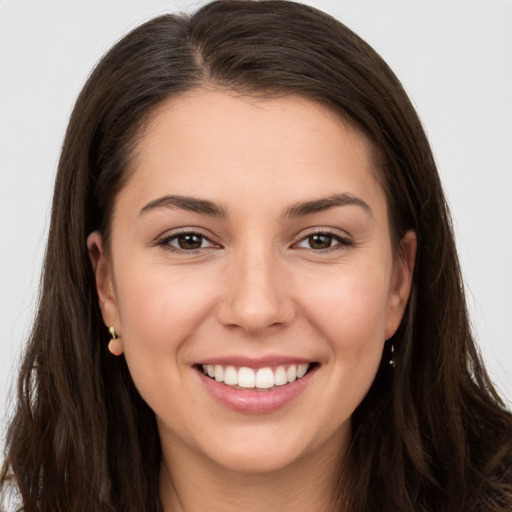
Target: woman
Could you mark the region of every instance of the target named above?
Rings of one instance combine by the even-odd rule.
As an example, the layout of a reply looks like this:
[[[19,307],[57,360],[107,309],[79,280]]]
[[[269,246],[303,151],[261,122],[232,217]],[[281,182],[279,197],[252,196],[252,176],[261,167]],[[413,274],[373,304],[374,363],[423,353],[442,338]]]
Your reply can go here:
[[[221,1],[208,4],[191,17],[165,16],[146,23],[121,40],[99,63],[81,93],[70,121],[57,176],[40,306],[21,373],[18,410],[9,431],[2,487],[18,489],[24,511],[76,510],[191,511],[201,510],[506,511],[512,506],[512,419],[489,381],[471,337],[449,217],[432,155],[419,121],[398,80],[372,49],[340,23],[311,8],[288,2]]]

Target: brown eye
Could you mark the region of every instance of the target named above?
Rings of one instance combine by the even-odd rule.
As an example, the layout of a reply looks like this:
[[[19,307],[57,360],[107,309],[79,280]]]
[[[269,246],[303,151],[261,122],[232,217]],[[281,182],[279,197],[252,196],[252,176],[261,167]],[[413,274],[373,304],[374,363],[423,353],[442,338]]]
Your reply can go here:
[[[204,249],[213,248],[217,246],[205,236],[199,233],[191,232],[181,232],[165,238],[158,242],[158,245],[174,251],[191,252]]]
[[[175,239],[179,248],[185,250],[195,250],[201,248],[203,243],[203,238],[201,235],[193,234],[184,234],[180,235]]]
[[[302,249],[306,249],[312,251],[318,251],[318,252],[341,249],[345,249],[352,246],[353,242],[348,238],[341,235],[335,234],[328,231],[324,232],[318,231],[302,238],[295,246]]]
[[[315,234],[307,237],[307,241],[310,248],[318,250],[327,249],[332,246],[333,238],[332,236],[325,234]]]

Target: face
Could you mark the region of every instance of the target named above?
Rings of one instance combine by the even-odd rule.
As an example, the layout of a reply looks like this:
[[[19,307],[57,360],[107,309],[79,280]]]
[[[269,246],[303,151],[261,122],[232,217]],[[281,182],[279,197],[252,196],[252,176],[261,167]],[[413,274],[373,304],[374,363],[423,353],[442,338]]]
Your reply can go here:
[[[367,392],[377,372],[385,342],[397,329],[407,300],[414,257],[414,235],[408,233],[397,250],[392,248],[385,195],[375,178],[371,146],[365,137],[325,108],[299,97],[259,100],[217,91],[196,90],[162,103],[145,130],[133,162],[133,173],[115,201],[110,251],[105,252],[98,232],[90,235],[89,242],[105,324],[115,326],[135,385],[156,415],[164,450],[179,459],[180,454],[236,471],[274,471],[326,453],[340,453],[350,437],[350,417]]]

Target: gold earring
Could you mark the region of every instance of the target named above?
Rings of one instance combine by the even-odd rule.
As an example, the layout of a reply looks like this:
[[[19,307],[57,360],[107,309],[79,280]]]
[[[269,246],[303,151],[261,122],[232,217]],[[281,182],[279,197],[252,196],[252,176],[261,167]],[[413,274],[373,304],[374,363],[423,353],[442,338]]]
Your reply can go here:
[[[119,338],[114,327],[112,326],[110,327],[109,328],[109,332],[112,337],[112,338],[109,343],[108,348],[111,353],[116,356],[120,356],[123,352],[123,347],[122,342]]]
[[[396,364],[394,355],[395,349],[393,344],[392,343],[390,348],[391,356],[391,357],[389,361],[389,365],[394,369]]]

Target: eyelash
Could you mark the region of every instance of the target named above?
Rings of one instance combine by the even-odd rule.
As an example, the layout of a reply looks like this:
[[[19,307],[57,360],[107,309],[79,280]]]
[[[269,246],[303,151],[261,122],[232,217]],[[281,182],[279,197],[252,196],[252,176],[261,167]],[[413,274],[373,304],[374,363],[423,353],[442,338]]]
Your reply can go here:
[[[304,236],[297,242],[291,246],[302,250],[309,251],[319,254],[345,249],[354,245],[354,242],[349,238],[341,235],[337,232],[326,229],[311,232]],[[174,252],[193,254],[197,253],[204,249],[220,247],[208,237],[200,232],[189,230],[184,230],[158,240],[155,245]],[[188,237],[196,237],[200,239],[201,245],[205,241],[212,245],[205,247],[200,247],[193,249],[186,249],[172,245],[171,242],[177,241],[181,237]],[[300,244],[315,236],[323,236],[337,243],[326,248],[319,249],[315,249],[311,247],[299,247]]]
[[[167,250],[175,252],[192,254],[197,253],[203,249],[217,246],[210,238],[199,232],[191,230],[184,230],[165,237],[157,241],[156,245],[162,247]],[[190,237],[195,236],[201,240],[201,245],[205,241],[213,245],[209,247],[200,247],[196,249],[186,249],[178,247],[171,245],[171,242],[176,241],[181,237],[186,237],[188,236]]]
[[[301,243],[306,241],[312,237],[319,236],[324,236],[336,242],[335,244],[323,249],[314,249],[310,247],[299,247],[299,249],[303,249],[307,251],[311,251],[315,253],[324,253],[341,250],[345,249],[354,245],[354,243],[351,239],[346,236],[342,236],[339,232],[333,230],[325,229],[313,231],[302,237],[294,246],[297,246]]]

